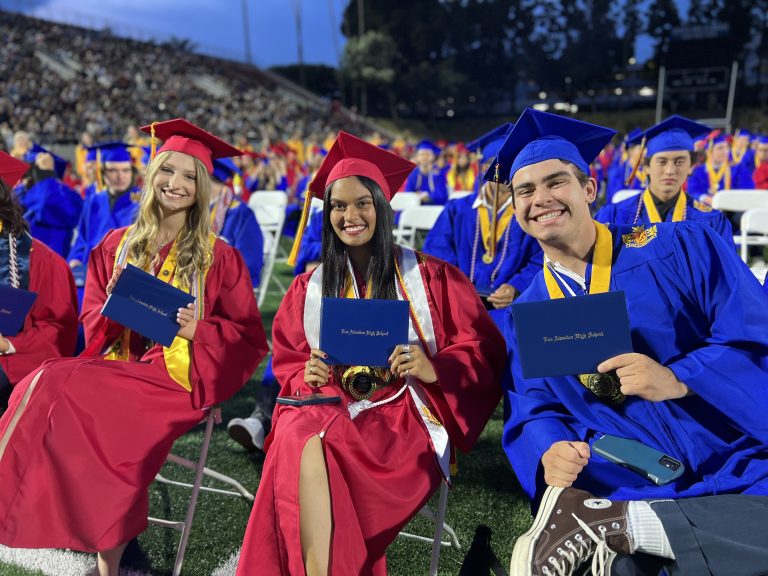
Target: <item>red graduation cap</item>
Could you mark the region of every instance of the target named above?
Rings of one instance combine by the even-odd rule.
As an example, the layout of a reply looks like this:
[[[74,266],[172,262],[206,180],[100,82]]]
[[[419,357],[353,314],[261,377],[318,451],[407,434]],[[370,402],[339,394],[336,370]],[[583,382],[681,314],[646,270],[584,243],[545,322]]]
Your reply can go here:
[[[288,261],[288,265],[294,265],[308,217],[312,196],[323,199],[326,188],[336,180],[353,176],[362,176],[370,178],[378,184],[389,201],[415,168],[415,164],[391,152],[382,149],[344,131],[340,131],[309,187],[311,194],[306,195],[301,219]]]
[[[0,150],[0,178],[7,184],[9,188],[13,188],[26,172],[30,168],[29,164],[17,159],[10,155]]]
[[[155,138],[163,140],[164,144],[157,152],[172,151],[181,152],[192,156],[202,161],[209,173],[213,172],[213,159],[243,155],[242,151],[234,147],[212,134],[181,118],[159,122],[142,127],[141,131],[152,135],[152,153],[150,157],[154,158]]]
[[[415,168],[415,164],[391,152],[382,149],[344,131],[340,131],[309,187],[310,191],[317,197],[322,199],[326,188],[336,180],[351,176],[364,176],[372,179],[380,186],[386,198],[390,200]]]

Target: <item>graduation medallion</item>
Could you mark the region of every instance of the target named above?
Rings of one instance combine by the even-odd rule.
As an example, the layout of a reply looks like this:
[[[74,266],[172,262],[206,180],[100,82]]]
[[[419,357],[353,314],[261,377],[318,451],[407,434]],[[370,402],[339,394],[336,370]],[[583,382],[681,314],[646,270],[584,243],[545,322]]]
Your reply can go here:
[[[589,390],[599,398],[615,405],[619,405],[625,400],[626,396],[621,392],[619,378],[614,372],[603,373],[581,374],[578,377],[580,382]]]
[[[494,257],[491,253],[487,252],[483,255],[482,259],[485,264],[490,264],[494,261]]]
[[[352,366],[345,370],[341,378],[342,387],[356,400],[364,400],[369,398],[380,388],[388,384],[382,379],[375,368],[364,366]]]

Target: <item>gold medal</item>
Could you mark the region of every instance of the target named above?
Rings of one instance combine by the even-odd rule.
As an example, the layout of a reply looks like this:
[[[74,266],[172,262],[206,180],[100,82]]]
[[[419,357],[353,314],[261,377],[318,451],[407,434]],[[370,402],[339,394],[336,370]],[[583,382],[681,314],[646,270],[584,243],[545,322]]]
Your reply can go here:
[[[620,389],[620,380],[614,372],[604,373],[580,374],[579,379],[582,384],[594,394],[600,398],[615,405],[621,404],[626,398]]]
[[[383,383],[377,374],[375,369],[367,366],[352,366],[345,370],[341,379],[342,386],[351,396],[357,400],[364,400],[370,398]]]
[[[494,261],[494,257],[491,253],[487,252],[483,255],[482,259],[485,264],[490,264]]]

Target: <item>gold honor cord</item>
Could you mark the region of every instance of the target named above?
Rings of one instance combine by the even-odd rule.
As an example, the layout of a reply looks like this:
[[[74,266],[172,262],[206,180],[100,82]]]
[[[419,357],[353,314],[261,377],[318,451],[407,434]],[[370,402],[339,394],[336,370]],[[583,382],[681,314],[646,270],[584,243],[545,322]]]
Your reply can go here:
[[[708,160],[705,164],[706,169],[711,192],[715,192],[719,190],[719,183],[725,178],[724,190],[731,190],[731,177],[730,164],[726,161],[716,172],[712,163]]]
[[[592,258],[592,277],[590,285],[589,294],[596,294],[608,292],[609,288],[612,263],[612,254],[613,248],[612,235],[608,227],[601,223],[593,221],[596,231],[596,241]],[[549,267],[545,262],[543,269],[546,286],[551,299],[564,298],[564,294]]]
[[[609,291],[612,262],[613,241],[611,232],[606,225],[594,221],[597,236],[592,259],[592,278],[589,291],[590,295],[604,293]],[[578,378],[581,384],[600,398],[615,405],[622,403],[625,397],[620,388],[620,381],[614,372],[604,373],[579,374]],[[546,263],[544,267],[545,282],[551,299],[564,298],[563,292]]]
[[[649,217],[651,223],[661,223],[662,220],[648,188],[643,194],[643,204]],[[686,213],[687,198],[685,192],[681,191],[675,205],[673,212],[672,222],[680,222],[685,221]]]

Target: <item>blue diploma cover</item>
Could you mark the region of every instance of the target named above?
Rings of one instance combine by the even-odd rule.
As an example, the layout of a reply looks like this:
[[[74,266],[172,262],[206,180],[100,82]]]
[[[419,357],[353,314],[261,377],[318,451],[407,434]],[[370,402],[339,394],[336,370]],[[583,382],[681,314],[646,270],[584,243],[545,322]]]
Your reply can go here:
[[[330,365],[387,367],[389,357],[397,345],[408,343],[408,327],[409,307],[408,302],[399,300],[358,299],[336,298],[323,298],[321,312],[320,349],[329,355],[325,362]]]
[[[23,327],[27,315],[37,297],[37,293],[5,285],[0,285],[0,333],[4,336],[15,336]]]
[[[103,315],[153,341],[161,344],[166,347],[170,347],[180,327],[177,321],[178,308],[184,308],[195,300],[193,296],[155,277],[132,265],[128,265],[122,272],[101,311]]]
[[[516,304],[512,304],[512,314],[518,341],[524,378],[564,376],[595,373],[600,363],[614,356],[633,351],[624,292],[618,291],[599,294]]]

